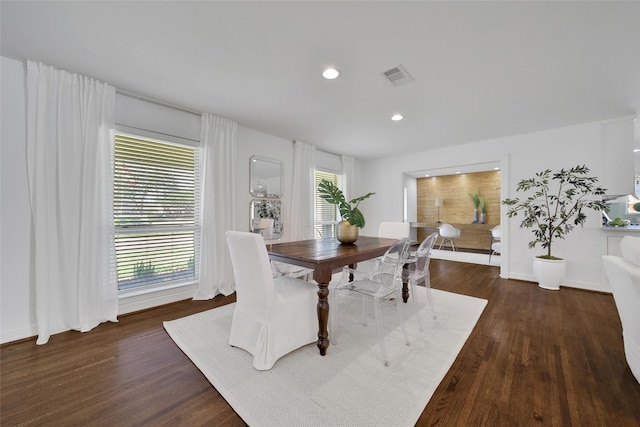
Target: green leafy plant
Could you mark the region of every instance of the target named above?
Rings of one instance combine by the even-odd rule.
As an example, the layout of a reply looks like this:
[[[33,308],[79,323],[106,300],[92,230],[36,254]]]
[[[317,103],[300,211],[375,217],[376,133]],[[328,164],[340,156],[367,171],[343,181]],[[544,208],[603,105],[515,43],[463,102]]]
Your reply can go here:
[[[151,261],[143,262],[145,261],[138,261],[134,266],[134,271],[133,271],[135,279],[145,279],[155,275],[155,267]]]
[[[486,214],[487,208],[487,203],[485,198],[483,197],[481,197],[479,202],[479,206],[481,213]]]
[[[342,219],[359,228],[365,227],[365,219],[358,207],[360,202],[375,194],[376,193],[371,192],[359,197],[353,199],[347,202],[343,192],[331,182],[323,179],[319,184],[318,187],[319,196],[331,204],[337,205]]]
[[[482,199],[478,190],[474,191],[474,192],[469,194],[474,206],[474,209],[478,209],[479,205],[480,207],[481,199]]]
[[[534,178],[521,180],[517,186],[517,191],[533,191],[531,195],[525,199],[513,198],[507,198],[501,202],[510,207],[507,212],[507,216],[511,218],[522,212],[523,219],[519,227],[532,229],[535,239],[529,242],[529,248],[533,248],[539,243],[547,250],[547,254],[537,257],[547,259],[562,259],[552,256],[551,250],[554,239],[562,239],[578,225],[582,227],[586,219],[584,209],[602,210],[606,208],[605,202],[591,199],[588,197],[604,195],[606,190],[596,185],[598,178],[587,176],[590,170],[584,165],[553,172],[549,169],[536,173]]]

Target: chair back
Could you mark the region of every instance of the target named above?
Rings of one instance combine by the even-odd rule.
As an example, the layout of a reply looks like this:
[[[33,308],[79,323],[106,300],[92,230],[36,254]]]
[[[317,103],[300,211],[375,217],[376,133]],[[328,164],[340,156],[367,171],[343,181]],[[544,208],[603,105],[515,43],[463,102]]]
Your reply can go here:
[[[378,264],[378,269],[372,274],[375,281],[382,285],[381,288],[381,292],[385,289],[392,289],[402,286],[402,270],[408,256],[408,251],[410,244],[410,240],[407,238],[402,238],[390,247],[383,256]]]
[[[264,315],[274,299],[274,285],[271,265],[263,238],[260,234],[236,231],[227,231],[225,234],[231,257],[236,287],[236,298],[237,304],[255,312],[258,317]]]
[[[416,277],[423,277],[429,274],[429,266],[431,249],[432,249],[438,237],[438,233],[434,232],[425,238],[420,245],[417,250],[415,256],[415,270],[411,273]]]
[[[442,237],[448,238],[452,238],[459,237],[460,235],[460,230],[447,223],[444,223],[438,227],[439,233]]]
[[[501,239],[502,234],[501,225],[499,224],[497,225],[491,229],[491,233],[492,237],[494,240]]]
[[[409,238],[410,232],[410,224],[407,222],[381,222],[379,228],[378,237],[383,238],[393,238],[398,239]]]

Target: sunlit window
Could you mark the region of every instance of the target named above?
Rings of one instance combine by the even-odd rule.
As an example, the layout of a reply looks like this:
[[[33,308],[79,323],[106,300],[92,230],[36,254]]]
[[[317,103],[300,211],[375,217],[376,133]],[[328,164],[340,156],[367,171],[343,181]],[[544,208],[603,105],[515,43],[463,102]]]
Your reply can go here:
[[[122,290],[172,282],[176,283],[195,280],[199,258],[199,165],[197,148],[160,141],[118,134],[115,141],[114,171],[114,210],[115,240],[118,286]]]

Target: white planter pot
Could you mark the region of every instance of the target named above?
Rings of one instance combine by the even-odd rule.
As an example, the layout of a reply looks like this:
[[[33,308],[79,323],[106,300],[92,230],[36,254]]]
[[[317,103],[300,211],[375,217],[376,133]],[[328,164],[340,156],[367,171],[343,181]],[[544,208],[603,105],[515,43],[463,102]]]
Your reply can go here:
[[[533,266],[534,274],[541,288],[549,290],[559,290],[561,283],[565,276],[565,260],[548,260],[535,257],[533,261]]]

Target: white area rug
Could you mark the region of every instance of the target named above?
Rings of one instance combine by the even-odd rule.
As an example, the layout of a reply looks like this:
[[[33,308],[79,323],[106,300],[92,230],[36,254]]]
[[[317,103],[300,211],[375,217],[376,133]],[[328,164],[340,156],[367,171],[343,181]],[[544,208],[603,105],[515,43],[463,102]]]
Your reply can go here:
[[[461,251],[444,250],[432,249],[431,254],[431,259],[438,259],[470,263],[495,266],[500,266],[501,260],[500,255],[495,254],[491,256],[491,260],[489,263],[489,255],[487,254],[474,253]]]
[[[405,347],[399,327],[387,327],[386,343],[391,365],[384,367],[379,350],[374,319],[365,328],[361,323],[361,302],[342,297],[338,344],[329,346],[326,356],[321,357],[314,342],[279,359],[270,371],[257,371],[252,366],[252,356],[243,350],[228,346],[228,337],[235,303],[163,324],[174,341],[202,372],[245,422],[252,426],[413,426],[470,334],[486,305],[486,300],[441,291],[433,290],[437,319],[433,319],[427,306],[424,288],[420,287],[418,295],[424,330],[420,333],[411,302],[403,305],[411,346]],[[390,323],[395,318],[387,311],[385,320]],[[385,310],[395,309],[391,303]]]

